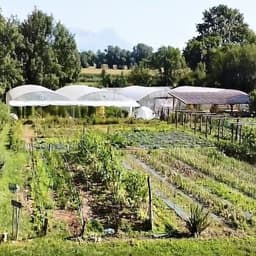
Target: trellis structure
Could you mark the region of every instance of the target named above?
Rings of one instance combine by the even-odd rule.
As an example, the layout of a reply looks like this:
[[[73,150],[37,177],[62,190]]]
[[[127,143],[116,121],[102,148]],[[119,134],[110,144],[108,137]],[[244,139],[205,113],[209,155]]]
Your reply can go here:
[[[188,126],[195,132],[193,133],[200,132],[204,133],[206,138],[210,135],[212,135],[212,131],[214,127],[215,122],[215,129],[217,125],[217,133],[216,135],[218,140],[225,138],[226,133],[225,128],[229,127],[228,131],[230,134],[230,138],[232,142],[236,141],[240,143],[242,140],[242,130],[244,126],[255,126],[256,122],[248,122],[244,121],[240,118],[234,118],[229,115],[218,114],[201,111],[194,112],[186,110],[176,110],[172,121],[175,122],[175,127],[178,128],[179,123],[184,129]]]

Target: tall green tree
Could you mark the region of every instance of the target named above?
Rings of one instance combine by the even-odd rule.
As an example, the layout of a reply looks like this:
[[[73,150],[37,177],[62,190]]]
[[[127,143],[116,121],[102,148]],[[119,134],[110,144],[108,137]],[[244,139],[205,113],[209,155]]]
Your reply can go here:
[[[79,55],[76,46],[73,36],[69,33],[65,27],[58,22],[56,26],[52,16],[46,14],[39,10],[35,9],[28,17],[28,18],[21,23],[19,27],[21,34],[22,32],[24,46],[20,52],[20,58],[23,64],[25,82],[30,83],[43,85],[53,89],[63,86],[65,83],[73,81],[77,79],[79,73],[80,65]]]
[[[243,14],[236,9],[230,8],[226,5],[220,4],[209,9],[203,12],[203,22],[198,24],[197,24],[196,28],[199,35],[189,40],[183,52],[186,61],[190,67],[194,70],[199,62],[204,62],[207,67],[209,60],[209,54],[216,49],[222,47],[222,46],[238,44],[241,45],[248,44],[256,42],[256,36],[254,32],[250,29],[248,25],[244,20]]]
[[[55,39],[53,43],[53,48],[58,64],[59,66],[60,64],[59,85],[61,86],[65,85],[67,83],[73,82],[77,80],[80,72],[81,67],[80,64],[80,58],[76,43],[74,37],[67,29],[64,25],[59,22],[58,22],[54,29],[53,34]]]
[[[116,65],[120,68],[121,68],[125,65],[130,66],[130,61],[129,63],[130,57],[130,52],[127,50],[119,48],[121,47],[115,46],[108,46],[105,50],[106,55],[105,53],[106,64],[108,64],[108,66],[112,68],[114,66],[112,65]]]
[[[95,63],[96,65],[96,56],[94,52],[90,50],[88,51],[84,51],[80,53],[80,58],[81,66],[84,68],[88,68],[86,67],[93,66]]]
[[[200,37],[191,38],[193,39],[189,40],[184,50],[183,51],[183,55],[185,58],[186,62],[191,69],[194,70],[196,69],[199,63],[203,63],[207,65],[208,65],[209,61],[209,58],[210,54],[220,47],[221,43],[222,40],[220,36],[204,36],[206,37],[198,36]]]
[[[158,51],[153,54],[151,60],[151,66],[154,68],[158,69],[159,75],[161,80],[161,84],[165,86],[174,86],[178,79],[178,73],[177,71],[186,67],[185,60],[181,54],[180,50],[178,48],[174,48],[174,47],[169,46],[167,47],[162,47],[158,49]]]
[[[254,90],[250,92],[250,106],[249,104],[250,111],[256,113],[256,89],[254,89]]]
[[[252,44],[253,45],[245,45],[243,46],[237,45],[230,47],[224,47],[220,49],[212,56],[211,61],[209,67],[209,77],[212,82],[217,86],[225,88],[236,89],[243,90],[241,91],[249,92],[256,88],[256,45]]]
[[[138,43],[137,45],[133,47],[132,55],[136,64],[138,65],[141,61],[145,59],[149,59],[152,55],[153,53],[153,49],[152,47],[142,43]]]
[[[251,43],[253,39],[255,43],[255,36],[253,32],[249,28],[248,24],[244,22],[244,18],[242,13],[237,9],[230,8],[226,5],[220,4],[209,9],[203,12],[203,22],[198,24],[197,25],[197,30],[200,36],[204,37],[213,36],[220,36],[222,40],[222,44],[238,44]]]
[[[150,71],[150,70],[141,66],[137,66],[129,73],[128,77],[128,81],[132,84],[144,86],[151,86],[153,81],[153,76]]]
[[[11,18],[7,20],[0,14],[0,72],[0,98],[5,92],[5,91],[23,82],[23,75],[21,63],[17,57],[17,50],[21,47],[22,43],[22,36],[19,32],[17,26],[17,22],[15,19]]]

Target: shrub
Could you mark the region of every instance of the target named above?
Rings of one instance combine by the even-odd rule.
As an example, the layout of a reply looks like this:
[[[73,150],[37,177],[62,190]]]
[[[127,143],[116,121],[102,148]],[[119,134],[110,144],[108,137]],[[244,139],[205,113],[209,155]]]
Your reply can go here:
[[[201,232],[202,232],[210,225],[209,218],[209,212],[205,212],[203,208],[197,205],[196,206],[192,205],[190,208],[190,216],[188,220],[186,221],[186,225],[191,234],[196,237],[200,236]]]
[[[6,123],[7,122],[9,121],[9,115],[8,108],[5,104],[0,102],[0,130],[2,130],[2,129]]]
[[[254,89],[250,94],[250,102],[249,109],[250,107],[250,112],[256,112],[256,89]]]
[[[252,164],[256,164],[256,133],[255,129],[249,128],[243,130],[243,138],[241,143],[235,142],[224,141],[218,142],[216,144],[226,155],[231,156],[240,160],[246,161]]]
[[[103,233],[104,230],[103,225],[97,220],[93,219],[89,221],[86,225],[86,229],[88,233],[92,232],[93,233]]]

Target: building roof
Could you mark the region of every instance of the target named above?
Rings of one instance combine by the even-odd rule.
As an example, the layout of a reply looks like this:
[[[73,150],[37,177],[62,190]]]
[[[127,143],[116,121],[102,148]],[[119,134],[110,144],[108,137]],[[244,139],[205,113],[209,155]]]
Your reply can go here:
[[[199,87],[186,86],[182,86],[171,90],[169,93],[169,95],[179,100],[185,104],[212,104],[223,105],[227,104],[231,105],[238,104],[248,104],[249,102],[249,97],[247,93],[238,90],[224,89],[215,88]]]

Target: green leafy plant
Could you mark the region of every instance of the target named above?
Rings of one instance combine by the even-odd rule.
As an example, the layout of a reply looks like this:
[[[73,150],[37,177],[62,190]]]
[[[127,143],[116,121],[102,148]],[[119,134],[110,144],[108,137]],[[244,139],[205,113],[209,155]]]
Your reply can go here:
[[[186,221],[186,225],[189,231],[193,236],[198,237],[206,228],[210,226],[209,217],[209,212],[205,212],[203,208],[197,205],[191,205],[190,210],[190,216],[188,220]]]

